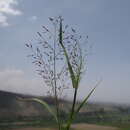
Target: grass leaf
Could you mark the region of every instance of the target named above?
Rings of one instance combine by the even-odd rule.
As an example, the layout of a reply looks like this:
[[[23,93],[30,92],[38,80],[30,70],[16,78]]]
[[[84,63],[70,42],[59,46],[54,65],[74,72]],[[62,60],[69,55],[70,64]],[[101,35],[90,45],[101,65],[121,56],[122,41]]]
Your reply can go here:
[[[45,107],[51,115],[55,118],[56,122],[58,122],[57,116],[56,115],[52,110],[48,104],[44,101],[40,99],[36,98],[31,98],[27,99],[19,98],[20,97],[16,98],[23,101],[34,101],[39,103]]]
[[[89,98],[94,91],[97,87],[101,81],[100,80],[90,92],[88,95],[79,106],[75,112],[74,116],[75,115],[77,115],[82,107],[86,104]]]
[[[68,66],[68,67],[70,74],[72,82],[73,88],[76,88],[76,80],[74,72],[70,62],[69,59],[66,49],[63,43],[62,29],[62,19],[60,19],[60,24],[59,37],[59,42],[64,52],[64,54],[66,58]]]
[[[85,104],[86,102],[87,104],[88,99],[94,91],[96,88],[95,86],[88,95],[79,106],[76,111],[75,114],[75,115],[78,114],[78,113],[80,110]]]

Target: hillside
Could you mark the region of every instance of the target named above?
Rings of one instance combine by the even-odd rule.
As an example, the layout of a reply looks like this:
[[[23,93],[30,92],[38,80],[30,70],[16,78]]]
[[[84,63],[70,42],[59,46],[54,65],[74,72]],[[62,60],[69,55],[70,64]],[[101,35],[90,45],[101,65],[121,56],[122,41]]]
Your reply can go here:
[[[43,109],[43,105],[42,107],[41,104],[35,102],[29,101],[21,101],[16,97],[29,98],[34,97],[29,95],[18,94],[10,92],[0,91],[0,120],[8,119],[25,118],[25,117],[27,118],[31,117],[31,119],[34,117],[49,117],[49,113],[45,110],[47,109]],[[111,118],[115,119],[116,116],[116,119],[120,115],[130,115],[130,107],[128,106],[112,104],[94,103],[88,103],[88,105],[84,106],[82,110],[81,110],[79,114],[80,116],[80,120],[87,120],[87,122],[89,117],[90,122],[98,119],[103,120],[105,120]],[[60,100],[60,104],[62,108],[62,116],[66,116],[64,114],[68,112],[70,110],[71,102],[69,101],[64,100]],[[50,97],[38,97],[42,99],[52,106],[52,109],[54,106],[54,99]],[[107,115],[107,119],[106,117]],[[101,118],[102,116],[102,119]]]
[[[43,109],[41,105],[35,102],[30,102],[32,101],[27,102],[18,100],[18,97],[26,98],[30,98],[34,96],[32,96],[26,95],[13,93],[11,92],[0,91],[0,119],[9,118],[21,117],[28,116],[37,116],[44,115],[46,114],[47,116],[46,110]],[[43,99],[49,102],[47,103],[52,103],[52,102],[48,100],[48,98]]]

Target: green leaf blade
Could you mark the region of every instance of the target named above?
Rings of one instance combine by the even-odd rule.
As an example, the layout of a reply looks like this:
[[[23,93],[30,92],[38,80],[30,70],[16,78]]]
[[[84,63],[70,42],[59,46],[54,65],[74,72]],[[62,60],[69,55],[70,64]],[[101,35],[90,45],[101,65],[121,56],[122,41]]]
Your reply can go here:
[[[60,23],[59,36],[59,42],[64,52],[64,54],[66,58],[68,67],[70,74],[72,82],[73,88],[76,88],[76,84],[75,86],[76,83],[76,80],[74,72],[72,66],[70,62],[69,57],[67,53],[66,49],[63,43],[62,29],[62,19],[60,19]]]
[[[95,90],[100,83],[102,81],[100,80],[90,92],[88,95],[79,106],[75,112],[74,116],[75,115],[77,115],[82,107],[85,105],[85,102],[86,104],[89,98]]]
[[[41,104],[42,105],[46,108],[51,115],[55,118],[56,122],[58,122],[57,116],[56,115],[52,110],[48,104],[44,101],[40,99],[36,98],[23,99],[18,97],[17,99],[24,101],[34,101]]]
[[[96,88],[95,86],[90,92],[88,95],[79,106],[76,111],[75,114],[76,116],[78,114],[80,110],[85,104],[85,102],[86,104],[89,98]]]

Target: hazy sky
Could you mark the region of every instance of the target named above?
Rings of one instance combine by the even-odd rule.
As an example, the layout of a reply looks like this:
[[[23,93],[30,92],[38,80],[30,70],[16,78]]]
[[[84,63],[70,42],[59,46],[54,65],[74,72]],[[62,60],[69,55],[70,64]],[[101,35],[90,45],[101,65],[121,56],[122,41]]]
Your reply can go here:
[[[43,87],[41,79],[34,72],[34,68],[30,60],[26,56],[30,53],[25,46],[27,42],[35,37],[37,31],[40,31],[42,25],[49,25],[48,21],[48,17],[51,17],[61,15],[64,17],[66,23],[76,28],[80,32],[89,36],[89,43],[93,45],[92,54],[88,59],[88,67],[87,71],[80,88],[79,98],[83,98],[90,90],[96,83],[101,78],[103,79],[101,83],[90,100],[102,101],[115,102],[130,103],[130,37],[130,0],[0,0],[0,89],[18,92],[41,94],[45,92],[46,89]]]

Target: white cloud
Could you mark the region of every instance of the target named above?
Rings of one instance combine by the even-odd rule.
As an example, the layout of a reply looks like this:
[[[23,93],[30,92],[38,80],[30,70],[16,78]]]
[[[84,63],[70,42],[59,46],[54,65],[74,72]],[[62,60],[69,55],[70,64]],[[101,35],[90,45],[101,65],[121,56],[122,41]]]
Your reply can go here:
[[[3,26],[8,26],[9,25],[7,21],[7,17],[1,13],[0,14],[0,25]]]
[[[31,21],[32,21],[32,22],[37,20],[39,18],[36,16],[32,16],[28,19]]]
[[[28,79],[25,75],[25,74],[22,70],[10,69],[6,69],[2,71],[0,71],[0,90],[10,91],[14,92],[27,94],[40,95],[45,95],[47,90],[47,88],[46,88],[41,80],[42,79]]]
[[[35,20],[33,21],[37,20],[37,16],[33,16],[29,19],[31,20]]]
[[[18,5],[18,4],[17,0],[0,0],[0,25],[3,26],[7,26],[10,24],[7,22],[8,18],[7,15],[12,15],[16,16],[17,15],[21,15],[22,13],[20,10],[16,9],[12,6],[17,5]]]

